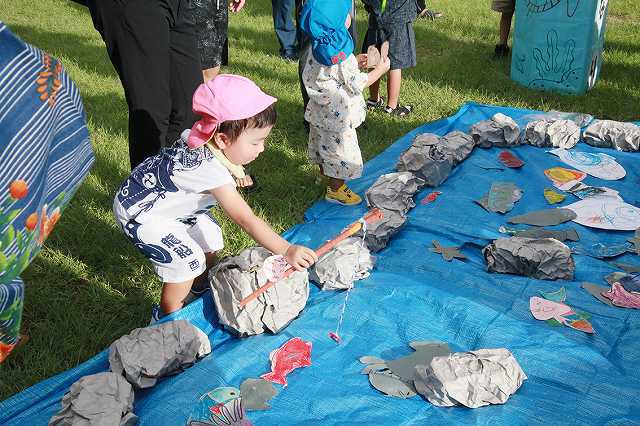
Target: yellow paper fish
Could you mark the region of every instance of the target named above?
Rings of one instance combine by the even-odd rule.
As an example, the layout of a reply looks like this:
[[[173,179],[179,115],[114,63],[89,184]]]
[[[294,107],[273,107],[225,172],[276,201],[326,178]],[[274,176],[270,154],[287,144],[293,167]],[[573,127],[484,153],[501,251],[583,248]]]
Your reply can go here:
[[[549,204],[554,204],[562,202],[566,197],[565,195],[555,192],[553,189],[549,188],[545,188],[544,191],[544,196]]]

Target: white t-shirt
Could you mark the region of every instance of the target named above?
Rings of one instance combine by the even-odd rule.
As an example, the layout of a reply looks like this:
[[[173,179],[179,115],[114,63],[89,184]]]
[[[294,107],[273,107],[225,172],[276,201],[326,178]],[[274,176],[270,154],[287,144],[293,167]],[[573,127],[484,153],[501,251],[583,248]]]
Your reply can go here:
[[[163,149],[158,155],[148,158],[136,167],[120,188],[114,200],[114,213],[121,222],[135,219],[139,224],[161,219],[186,219],[216,205],[216,199],[209,191],[227,184],[235,185],[235,181],[230,173],[211,152],[205,145],[196,149],[189,149],[186,143],[189,131],[184,131],[181,137],[172,147]]]

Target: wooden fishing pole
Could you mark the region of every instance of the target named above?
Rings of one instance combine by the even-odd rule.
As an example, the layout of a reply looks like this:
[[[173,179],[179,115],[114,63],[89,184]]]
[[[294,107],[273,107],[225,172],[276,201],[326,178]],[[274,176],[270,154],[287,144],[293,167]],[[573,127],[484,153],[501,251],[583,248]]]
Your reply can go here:
[[[347,238],[355,234],[362,229],[363,223],[370,224],[379,221],[384,217],[382,211],[376,208],[370,211],[361,219],[351,224],[341,232],[338,236],[322,245],[322,246],[315,250],[315,252],[318,258],[330,251],[338,244]],[[239,306],[242,308],[275,285],[279,281],[268,281],[268,282],[240,301]],[[285,279],[295,272],[294,267],[289,267],[283,274],[281,279]]]

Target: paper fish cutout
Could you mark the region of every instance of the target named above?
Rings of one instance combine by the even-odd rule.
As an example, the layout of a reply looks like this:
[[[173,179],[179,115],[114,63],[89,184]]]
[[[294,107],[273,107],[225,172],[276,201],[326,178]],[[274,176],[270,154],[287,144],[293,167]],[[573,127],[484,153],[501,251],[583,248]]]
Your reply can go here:
[[[614,282],[612,285],[610,290],[602,293],[602,297],[603,296],[611,300],[614,305],[619,307],[640,309],[640,294],[626,291],[624,287],[618,282]]]
[[[476,166],[485,170],[495,170],[502,171],[506,170],[502,167],[498,166],[496,166],[490,163],[486,163],[472,162],[471,164]]]
[[[577,217],[576,213],[566,208],[554,208],[535,211],[522,215],[511,217],[507,222],[514,224],[526,224],[538,226],[554,226],[568,221],[573,220]]]
[[[624,270],[625,272],[632,273],[636,273],[640,272],[640,265],[629,264],[625,263],[617,262],[612,262],[611,264],[617,268]]]
[[[585,226],[603,229],[632,231],[640,227],[640,209],[634,206],[617,199],[610,197],[591,197],[566,206],[565,208],[576,212],[576,218],[572,219],[575,222]]]
[[[376,67],[380,62],[381,58],[386,58],[388,55],[389,45],[389,41],[384,41],[381,46],[380,51],[373,45],[368,47],[367,54],[367,68],[371,69]]]
[[[583,152],[558,148],[547,151],[559,157],[561,161],[577,169],[597,178],[608,180],[617,180],[622,178],[627,174],[622,166],[616,162],[615,158],[607,154],[601,153],[595,153]]]
[[[449,262],[455,258],[462,259],[466,259],[466,256],[459,251],[459,247],[445,247],[441,246],[437,240],[433,240],[432,243],[434,247],[429,249],[431,251],[435,253],[441,254],[444,259]]]
[[[554,292],[545,292],[539,291],[540,294],[546,299],[555,302],[561,303],[565,301],[566,299],[566,290],[563,286],[560,289]]]
[[[583,255],[599,259],[609,258],[618,256],[632,250],[632,245],[628,243],[607,246],[601,243],[596,243],[590,246],[576,245],[572,248],[572,252],[576,254]]]
[[[579,235],[575,229],[571,228],[564,229],[558,230],[551,230],[543,228],[530,228],[523,230],[516,230],[513,235],[518,237],[531,238],[552,238],[557,240],[563,242],[567,240],[572,241],[579,241],[580,239]]]
[[[616,306],[610,300],[601,295],[602,293],[608,291],[610,287],[601,286],[591,283],[585,282],[580,285],[589,293],[597,299],[603,303],[612,307]]]
[[[593,327],[583,314],[578,314],[574,312],[572,308],[567,305],[535,296],[530,298],[530,309],[534,318],[545,321],[553,319],[567,326],[590,334],[594,333]]]
[[[219,387],[202,395],[199,399],[201,401],[207,397],[215,403],[212,405],[208,406],[209,416],[210,421],[194,420],[189,421],[189,426],[202,426],[206,425],[227,426],[252,426],[251,422],[246,419],[245,416],[240,390],[234,387]]]
[[[266,258],[263,263],[262,269],[266,276],[267,280],[273,282],[277,282],[283,279],[285,273],[290,267],[285,257],[281,255],[274,255]]]
[[[219,404],[223,404],[237,398],[241,396],[240,390],[234,387],[218,387],[202,395],[199,399],[202,400],[206,397]]]
[[[623,286],[626,291],[640,293],[640,274],[631,273],[633,274],[628,274],[620,278],[619,278],[618,282]]]
[[[595,187],[587,185],[581,182],[572,181],[560,186],[559,189],[569,192],[581,199],[584,199],[592,197],[612,197],[617,199],[622,200],[620,196],[618,191],[605,187]]]
[[[474,201],[487,211],[494,212],[504,213],[509,211],[513,208],[513,204],[521,199],[523,191],[514,184],[509,182],[497,182],[492,185],[489,193],[485,195],[480,199]],[[509,198],[509,193],[512,196]]]
[[[420,204],[427,204],[432,202],[436,200],[438,196],[442,194],[440,191],[434,191],[429,194],[423,199],[421,200]]]
[[[278,394],[278,390],[274,387],[272,383],[262,379],[257,379],[251,378],[245,380],[240,387],[240,392],[242,396],[243,405],[246,410],[265,410],[271,408],[267,403],[267,402]]]
[[[404,382],[387,370],[382,372],[372,371],[368,375],[369,381],[374,388],[388,396],[391,396],[403,399],[411,398],[417,394],[412,384],[408,384]]]
[[[557,187],[571,181],[581,181],[586,177],[586,173],[574,170],[561,167],[553,167],[544,171],[544,173],[553,183]]]
[[[635,230],[634,237],[628,239],[628,241],[634,245],[634,250],[637,255],[640,255],[640,228],[639,228]]]
[[[498,157],[501,163],[510,168],[517,168],[522,167],[525,163],[512,152],[507,150],[504,150],[500,152]]]
[[[545,188],[544,191],[544,196],[548,203],[551,204],[556,204],[561,202],[565,200],[566,196],[557,192],[550,188]]]
[[[514,184],[510,182],[494,182],[487,197],[487,205],[489,210],[493,212],[505,213],[513,209],[515,203],[521,199],[523,191]]]
[[[446,343],[438,342],[417,342],[411,342],[410,346],[416,351],[411,354],[394,360],[386,361],[377,357],[369,356],[364,356],[359,359],[360,362],[368,365],[360,372],[363,374],[368,374],[370,383],[373,387],[389,396],[393,396],[404,399],[416,395],[415,389],[413,383],[416,365],[429,365],[431,361],[434,357],[447,355],[451,353],[449,347]]]
[[[287,383],[286,376],[295,369],[311,365],[311,352],[312,346],[311,342],[306,342],[297,337],[291,339],[279,348],[274,350],[270,353],[271,367],[272,372],[261,375],[263,379],[280,384],[286,387]]]

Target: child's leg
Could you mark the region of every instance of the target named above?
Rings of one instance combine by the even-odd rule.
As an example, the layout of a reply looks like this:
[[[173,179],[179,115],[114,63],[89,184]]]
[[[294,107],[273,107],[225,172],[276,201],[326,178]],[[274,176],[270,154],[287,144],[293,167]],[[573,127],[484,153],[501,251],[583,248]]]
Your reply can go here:
[[[189,293],[194,282],[194,279],[176,283],[171,283],[167,282],[163,284],[160,307],[161,307],[162,315],[167,315],[180,309],[184,306],[184,300]]]
[[[389,71],[388,75],[387,84],[387,94],[388,98],[387,102],[387,106],[393,109],[395,109],[398,105],[399,98],[401,86],[402,73],[402,69],[395,69]]]
[[[503,45],[507,45],[510,32],[511,24],[512,23],[513,11],[509,12],[504,12],[501,14],[500,27],[500,40],[499,44]]]
[[[361,198],[345,185],[345,180],[359,177],[362,173],[362,160],[355,129],[350,129],[340,132],[333,132],[312,126],[310,136],[318,137],[316,143],[321,147],[317,157],[321,170],[322,175],[328,179],[328,185],[325,197],[326,200],[344,205],[355,205],[361,202]]]
[[[380,99],[379,90],[380,82],[381,78],[369,86],[369,100],[376,102]]]

